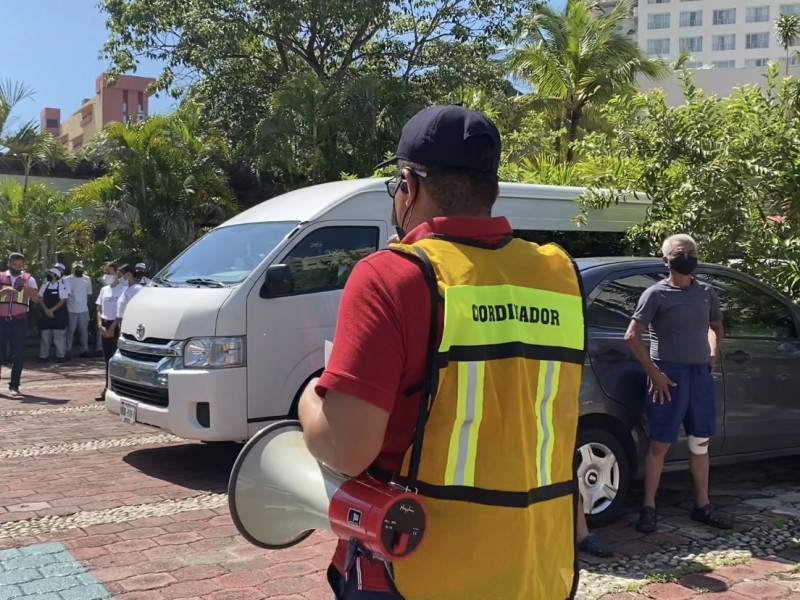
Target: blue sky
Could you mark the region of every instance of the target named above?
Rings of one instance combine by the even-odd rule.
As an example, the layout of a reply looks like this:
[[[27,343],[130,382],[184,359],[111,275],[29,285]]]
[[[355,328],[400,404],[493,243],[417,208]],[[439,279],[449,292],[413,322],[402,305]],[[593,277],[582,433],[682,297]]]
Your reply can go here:
[[[23,101],[15,112],[17,123],[33,119],[38,124],[40,111],[45,107],[61,108],[63,120],[79,108],[82,99],[94,96],[94,80],[108,65],[98,56],[106,37],[104,14],[96,7],[96,0],[19,0],[3,3],[3,32],[0,36],[0,79],[23,83],[36,92],[33,98]],[[175,102],[165,94],[150,99],[151,112],[170,111]],[[159,71],[157,63],[140,64],[137,75],[155,76]],[[564,0],[555,0],[551,3],[558,7],[564,4]]]

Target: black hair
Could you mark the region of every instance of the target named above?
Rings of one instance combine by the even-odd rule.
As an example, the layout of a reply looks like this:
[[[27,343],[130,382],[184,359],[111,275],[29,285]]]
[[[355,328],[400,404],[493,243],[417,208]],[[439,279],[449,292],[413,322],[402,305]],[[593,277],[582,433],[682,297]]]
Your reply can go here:
[[[106,269],[107,268],[111,268],[115,270],[115,271],[119,271],[119,267],[117,263],[113,261],[110,261],[105,264]]]
[[[16,260],[20,260],[24,261],[25,259],[23,255],[19,253],[14,252],[9,254],[8,261],[9,262]]]
[[[425,178],[414,175],[422,186],[426,188],[432,201],[441,211],[446,216],[489,216],[498,194],[498,178],[496,174],[464,169],[430,167],[402,160],[398,162],[398,169],[408,169],[428,173]]]

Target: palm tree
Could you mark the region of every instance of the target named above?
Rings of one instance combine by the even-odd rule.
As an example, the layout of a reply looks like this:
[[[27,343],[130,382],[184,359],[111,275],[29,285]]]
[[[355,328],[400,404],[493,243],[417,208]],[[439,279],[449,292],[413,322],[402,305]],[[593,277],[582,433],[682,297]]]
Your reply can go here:
[[[33,268],[45,266],[54,262],[59,248],[68,248],[72,251],[83,251],[90,245],[93,233],[92,220],[96,207],[92,200],[60,192],[41,184],[33,183],[26,188],[13,180],[5,179],[0,182],[0,238],[1,250],[18,251],[25,254]]]
[[[6,138],[8,134],[6,130],[10,120],[11,115],[16,105],[28,98],[32,97],[33,92],[22,84],[18,83],[14,83],[9,80],[0,81],[0,147],[4,147]],[[33,122],[23,124],[22,129],[33,127]]]
[[[779,43],[784,49],[786,53],[786,74],[788,77],[789,71],[789,49],[794,43],[797,37],[800,36],[800,16],[793,14],[781,14],[777,20],[775,26],[776,30],[775,34]]]
[[[636,42],[625,35],[620,28],[632,10],[630,0],[623,0],[607,15],[601,14],[599,2],[590,0],[568,0],[562,12],[556,12],[548,6],[539,7],[528,19],[527,32],[508,54],[506,63],[512,74],[523,79],[531,86],[534,105],[553,114],[553,126],[556,130],[566,127],[568,140],[567,161],[572,162],[574,158],[574,145],[583,121],[612,96],[634,91],[637,76],[641,74],[651,79],[664,78],[669,71],[666,64],[659,59],[651,59],[639,47]]]

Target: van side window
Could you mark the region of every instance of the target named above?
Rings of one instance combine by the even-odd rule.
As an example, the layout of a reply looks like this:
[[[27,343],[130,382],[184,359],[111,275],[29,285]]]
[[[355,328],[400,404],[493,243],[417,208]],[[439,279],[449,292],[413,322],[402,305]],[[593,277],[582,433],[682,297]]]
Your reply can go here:
[[[362,258],[376,251],[378,246],[379,229],[375,227],[350,227],[342,226],[321,228],[310,233],[295,246],[282,262],[291,268],[294,281],[294,293],[298,294],[339,289],[343,287],[355,263]]]

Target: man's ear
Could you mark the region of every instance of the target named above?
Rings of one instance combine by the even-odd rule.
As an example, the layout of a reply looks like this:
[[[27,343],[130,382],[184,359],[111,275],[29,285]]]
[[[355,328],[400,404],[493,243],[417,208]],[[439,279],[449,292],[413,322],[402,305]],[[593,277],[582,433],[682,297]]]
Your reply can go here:
[[[420,192],[420,185],[417,176],[409,169],[404,169],[404,170],[405,181],[408,188],[407,196],[404,201],[405,207],[410,208],[415,203]]]

